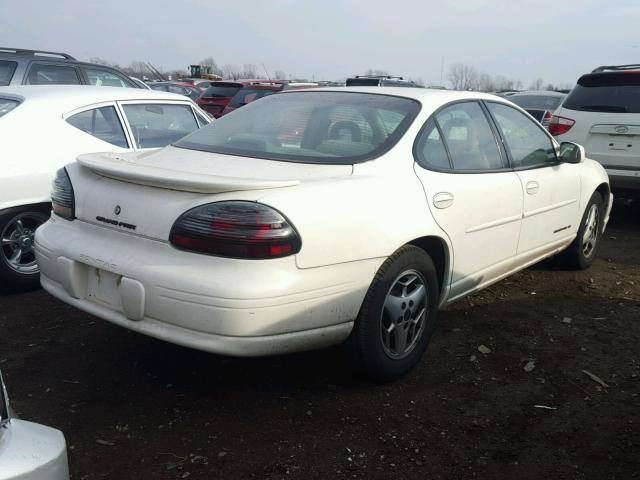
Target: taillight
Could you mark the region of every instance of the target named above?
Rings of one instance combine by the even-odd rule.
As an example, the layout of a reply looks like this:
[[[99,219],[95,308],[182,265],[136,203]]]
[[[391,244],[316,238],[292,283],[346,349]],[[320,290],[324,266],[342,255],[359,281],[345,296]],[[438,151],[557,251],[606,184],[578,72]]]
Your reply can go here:
[[[552,112],[548,111],[545,111],[541,121],[541,123],[544,127],[548,129],[550,124],[553,117],[553,116]]]
[[[283,257],[299,252],[301,247],[301,239],[291,224],[278,212],[272,208],[255,202],[243,201],[222,201],[196,207],[186,212],[174,223],[170,235],[170,243],[179,248],[190,251],[226,257],[249,259],[263,259]]]
[[[52,186],[51,196],[53,211],[56,215],[60,216],[69,220],[73,220],[75,217],[75,200],[73,187],[67,172],[65,168],[61,168],[57,172],[54,180]]]
[[[553,115],[549,124],[548,129],[552,136],[556,136],[561,135],[569,131],[575,124],[575,120],[564,117]]]

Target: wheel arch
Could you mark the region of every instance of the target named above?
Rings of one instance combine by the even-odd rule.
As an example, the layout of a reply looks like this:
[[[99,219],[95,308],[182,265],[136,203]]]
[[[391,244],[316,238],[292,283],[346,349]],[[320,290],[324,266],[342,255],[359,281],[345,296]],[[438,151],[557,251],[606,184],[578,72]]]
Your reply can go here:
[[[435,266],[439,283],[439,289],[441,297],[441,301],[447,285],[448,275],[450,271],[451,259],[450,250],[447,242],[441,237],[433,235],[414,238],[408,244],[422,249],[430,256]]]

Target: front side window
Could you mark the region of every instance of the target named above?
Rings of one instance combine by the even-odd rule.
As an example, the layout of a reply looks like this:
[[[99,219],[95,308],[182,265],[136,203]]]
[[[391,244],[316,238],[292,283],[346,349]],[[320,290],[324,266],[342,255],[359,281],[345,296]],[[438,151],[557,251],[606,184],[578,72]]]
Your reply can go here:
[[[99,86],[128,87],[130,86],[128,82],[124,79],[120,77],[109,71],[99,69],[89,68],[84,68],[89,81],[89,84]]]
[[[482,107],[476,102],[464,102],[453,104],[439,111],[435,117],[450,155],[454,170],[489,170],[500,169],[504,167],[495,137]]]
[[[190,105],[166,104],[125,104],[123,108],[133,134],[137,148],[160,148],[175,142],[183,137],[199,128]]]
[[[2,117],[14,109],[18,106],[20,102],[17,101],[12,99],[0,98],[0,117]]]
[[[499,128],[509,150],[514,168],[523,168],[539,166],[557,162],[555,150],[553,143],[549,137],[543,130],[541,126],[514,108],[503,104],[488,102],[487,105]]]
[[[63,85],[74,84],[81,84],[76,67],[65,65],[41,64],[34,64],[30,69],[27,80],[27,84],[33,85],[50,84],[59,84]]]
[[[224,116],[202,129],[176,143],[177,147],[234,155],[308,163],[339,164],[351,164],[377,157],[391,148],[400,139],[419,111],[421,105],[413,99],[384,95],[343,92],[325,92],[297,91],[271,95],[238,110],[232,115]],[[394,127],[390,118],[401,118]]]
[[[11,81],[16,68],[17,68],[17,63],[12,61],[6,61],[0,60],[0,86],[5,86],[9,85]]]
[[[66,121],[73,126],[99,139],[116,146],[124,148],[129,148],[120,120],[113,105],[84,111],[71,116]]]

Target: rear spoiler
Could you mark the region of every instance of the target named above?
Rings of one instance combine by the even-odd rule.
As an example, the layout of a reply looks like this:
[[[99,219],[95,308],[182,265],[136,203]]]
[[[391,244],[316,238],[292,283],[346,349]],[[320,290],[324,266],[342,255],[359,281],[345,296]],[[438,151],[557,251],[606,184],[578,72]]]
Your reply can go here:
[[[217,193],[278,188],[293,186],[301,183],[297,180],[267,180],[192,173],[136,163],[134,157],[127,158],[121,154],[107,153],[94,153],[79,156],[76,161],[83,166],[102,176],[131,183],[180,191],[212,194]]]

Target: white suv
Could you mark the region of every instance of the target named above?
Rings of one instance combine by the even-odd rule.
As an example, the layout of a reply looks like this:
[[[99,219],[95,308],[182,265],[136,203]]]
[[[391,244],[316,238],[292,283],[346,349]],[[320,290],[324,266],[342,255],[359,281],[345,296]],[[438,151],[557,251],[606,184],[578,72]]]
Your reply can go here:
[[[622,196],[640,196],[640,65],[624,65],[599,67],[589,74],[583,75],[553,117],[549,130],[561,142],[566,141],[580,144],[584,147],[589,158],[599,161],[607,170],[613,191]]]

